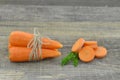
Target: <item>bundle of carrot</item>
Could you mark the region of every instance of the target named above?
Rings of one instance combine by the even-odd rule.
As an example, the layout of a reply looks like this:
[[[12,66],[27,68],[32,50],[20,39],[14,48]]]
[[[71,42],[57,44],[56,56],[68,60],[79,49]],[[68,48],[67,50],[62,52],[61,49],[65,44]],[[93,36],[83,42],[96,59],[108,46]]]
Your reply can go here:
[[[11,33],[9,37],[9,43],[8,47],[9,51],[9,57],[10,61],[15,62],[22,62],[29,61],[30,53],[32,49],[33,48],[27,48],[27,46],[30,41],[34,36],[33,34],[28,33],[20,31],[15,31],[11,32]],[[61,54],[58,50],[58,49],[63,47],[63,45],[58,41],[53,40],[48,38],[43,37],[42,39],[41,37],[41,40],[43,44],[41,44],[41,52],[41,56],[39,55],[38,57],[40,60],[40,58],[43,59],[48,58],[52,58],[60,56]],[[38,49],[38,55],[39,53],[40,54],[40,52]]]
[[[71,51],[67,56],[62,59],[61,64],[63,66],[67,64],[68,62],[72,61],[74,66],[77,66],[78,64],[79,59],[84,62],[92,62],[90,61],[94,60],[95,56],[97,58],[102,58],[106,56],[107,54],[107,49],[105,47],[99,46],[98,47],[97,41],[86,41],[82,38],[79,38],[73,45]]]

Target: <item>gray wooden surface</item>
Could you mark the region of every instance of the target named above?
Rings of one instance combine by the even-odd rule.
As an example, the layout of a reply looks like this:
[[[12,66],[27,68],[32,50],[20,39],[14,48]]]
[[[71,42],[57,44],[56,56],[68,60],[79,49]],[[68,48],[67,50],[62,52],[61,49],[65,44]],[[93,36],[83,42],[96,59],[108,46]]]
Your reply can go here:
[[[99,1],[101,7],[89,7],[87,6],[93,5],[88,3],[87,4],[87,0],[85,0],[85,6],[71,6],[75,4],[78,5],[82,5],[82,3],[77,3],[77,0],[67,3],[68,0],[64,3],[61,3],[65,1],[61,0],[54,2],[54,0],[49,1],[45,2],[45,0],[40,0],[44,3],[40,3],[40,1],[36,0],[35,1],[31,0],[28,3],[28,0],[0,0],[2,5],[0,5],[0,52],[1,50],[0,59],[0,80],[54,80],[119,80],[120,78],[120,45],[120,41],[119,43],[120,37],[120,8],[118,7],[108,7],[110,3],[111,5],[112,6],[119,6],[119,1],[115,0],[110,0],[112,1],[106,0],[105,2],[101,2],[105,0],[93,1],[96,6],[97,6]],[[56,40],[60,41],[64,46],[60,51],[63,52],[61,56],[57,58],[44,60],[39,62],[14,63],[10,62],[8,58],[8,51],[7,47],[8,43],[8,37],[11,31],[20,30],[33,33],[33,27],[37,27],[42,34]],[[97,40],[99,44],[99,45],[104,46],[108,49],[108,56],[102,59],[95,59],[93,62],[89,63],[84,63],[80,61],[78,67],[74,68],[72,64],[62,67],[60,66],[60,62],[63,57],[67,55],[67,54],[70,50],[73,43],[80,37],[82,37],[86,39],[87,40]],[[67,6],[62,6],[62,5],[66,5]],[[79,1],[78,2],[81,2],[81,0]],[[92,0],[89,1],[92,2]],[[115,4],[116,1],[116,5]]]
[[[51,5],[67,6],[94,6],[92,7],[97,6],[110,6],[111,7],[120,6],[120,1],[118,0],[0,0],[0,4],[8,4],[23,5],[48,5],[46,6]]]
[[[119,55],[120,49],[120,41],[119,43],[120,37],[120,22],[16,22],[12,21],[8,22],[6,20],[5,24],[4,22],[0,22],[0,42],[1,40],[0,47],[1,54],[0,57],[0,80],[48,80],[89,80],[119,80],[120,76],[120,53]],[[8,37],[10,32],[16,30],[20,30],[33,33],[32,32],[34,27],[37,27],[41,33],[53,39],[60,41],[64,46],[60,51],[62,52],[62,55],[60,57],[52,59],[48,59],[43,61],[38,62],[14,63],[10,62],[8,58],[8,49],[7,51]],[[67,54],[70,50],[73,43],[80,37],[82,37],[86,39],[87,40],[97,40],[99,44],[99,45],[104,46],[108,49],[108,56],[102,59],[96,59],[90,63],[84,63],[80,61],[79,64],[79,66],[74,68],[72,64],[62,67],[60,66],[60,62],[63,57],[67,55]]]
[[[91,7],[83,6],[85,7],[81,6],[47,6],[31,5],[26,5],[28,6],[24,5],[0,5],[0,21],[28,21],[33,22],[31,21],[37,22],[41,22],[46,21],[44,22],[51,21],[51,22],[56,21],[54,22],[59,21],[57,22],[64,21],[71,22],[78,21],[76,22],[83,21],[102,21],[102,22],[106,21],[106,22],[110,21],[114,22],[116,21],[120,21],[120,8],[118,7],[106,7],[108,6],[102,7]]]

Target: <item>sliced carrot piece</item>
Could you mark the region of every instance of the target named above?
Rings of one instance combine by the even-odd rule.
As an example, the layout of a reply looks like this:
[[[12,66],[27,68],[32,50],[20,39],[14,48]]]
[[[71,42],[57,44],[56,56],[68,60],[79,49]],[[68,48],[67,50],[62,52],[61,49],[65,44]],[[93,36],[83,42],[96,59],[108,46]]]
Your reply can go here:
[[[97,41],[85,41],[84,46],[89,46],[95,49],[98,47]]]
[[[88,46],[95,49],[99,46],[95,44],[87,45],[84,44],[84,48],[86,46]]]
[[[85,40],[83,38],[79,38],[73,45],[71,51],[73,52],[77,52],[81,49],[84,44]]]
[[[92,48],[88,46],[84,47],[79,51],[79,57],[81,61],[85,62],[89,62],[93,60],[95,56],[95,52],[94,52],[93,48]]]
[[[85,41],[84,45],[97,45],[97,41]]]
[[[102,58],[106,56],[107,54],[107,49],[104,47],[101,46],[99,47],[95,50],[95,57],[98,58]]]

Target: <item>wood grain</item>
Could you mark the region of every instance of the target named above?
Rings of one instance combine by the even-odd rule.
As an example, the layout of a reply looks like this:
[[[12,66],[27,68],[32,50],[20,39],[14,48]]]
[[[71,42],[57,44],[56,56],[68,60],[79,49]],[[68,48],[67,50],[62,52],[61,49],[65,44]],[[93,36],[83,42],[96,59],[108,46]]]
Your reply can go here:
[[[32,79],[37,80],[88,80],[86,79],[93,80],[119,80],[120,76],[119,77],[120,71],[120,53],[119,55],[120,49],[120,42],[119,44],[120,36],[120,22],[32,22],[26,21],[1,21],[0,24],[0,52],[1,50],[0,59],[0,80],[34,80]],[[53,39],[58,40],[62,43],[63,43],[64,46],[65,47],[60,50],[62,52],[62,56],[61,56],[57,58],[44,60],[39,62],[35,62],[17,63],[13,63],[9,61],[8,56],[9,54],[7,48],[8,43],[8,39],[10,32],[16,30],[20,30],[28,32],[33,33],[33,28],[35,27],[39,28],[38,29],[43,35],[48,36]],[[70,64],[64,67],[63,68],[60,64],[60,62],[63,57],[67,55],[67,54],[70,50],[72,45],[79,37],[82,37],[86,39],[87,40],[97,40],[99,44],[99,45],[104,46],[108,49],[108,56],[102,59],[95,59],[93,62],[89,63],[84,63],[80,61],[79,64],[79,66],[75,68]]]
[[[77,22],[81,21],[79,22],[88,21],[92,21],[96,22],[97,21],[102,22],[106,22],[104,21],[109,22],[107,21],[111,22],[120,21],[120,8],[118,7],[91,7],[87,6],[89,7],[79,6],[46,6],[36,5],[38,6],[32,5],[0,5],[0,21],[23,21],[27,22],[25,21],[34,22],[49,22],[47,21],[54,22],[61,22],[65,21],[70,22]]]
[[[5,4],[3,5],[7,4],[20,5],[48,5],[46,6],[51,5],[67,6],[107,6],[114,7],[112,6],[116,7],[114,6],[120,6],[120,1],[118,0],[0,0],[0,4]]]
[[[0,0],[0,52],[1,50],[0,59],[0,80],[54,80],[119,80],[120,78],[120,53],[119,55],[120,49],[120,41],[119,43],[120,37],[120,8],[114,6],[120,6],[118,0],[83,0],[48,0]],[[43,36],[48,36],[53,39],[60,41],[64,46],[60,51],[62,52],[62,56],[53,59],[49,59],[38,62],[13,63],[9,61],[9,54],[8,49],[7,49],[9,36],[10,32],[17,30],[33,33],[33,29],[34,27],[38,28],[38,29]],[[108,56],[102,59],[96,59],[92,62],[87,64],[80,61],[79,66],[75,68],[70,64],[64,67],[61,67],[60,62],[63,57],[67,55],[67,54],[71,49],[72,44],[80,37],[86,38],[84,39],[87,40],[94,40],[98,41],[99,45],[104,46],[108,49]],[[115,7],[110,7],[113,6]]]

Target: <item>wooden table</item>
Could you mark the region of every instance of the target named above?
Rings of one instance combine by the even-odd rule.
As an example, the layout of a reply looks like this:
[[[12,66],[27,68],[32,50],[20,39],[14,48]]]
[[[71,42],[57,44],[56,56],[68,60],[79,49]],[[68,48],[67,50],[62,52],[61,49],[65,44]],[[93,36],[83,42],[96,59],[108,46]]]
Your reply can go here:
[[[72,6],[52,6],[30,5],[11,5],[6,4],[8,5],[0,5],[0,52],[1,50],[0,59],[0,80],[53,80],[119,80],[120,78],[120,26],[120,17],[119,12],[120,14],[120,8],[118,7],[94,7]],[[44,60],[39,62],[14,63],[10,62],[8,56],[9,55],[7,47],[8,45],[8,39],[10,32],[17,30],[33,33],[33,28],[35,27],[39,28],[38,29],[43,35],[48,36],[53,39],[60,41],[64,46],[60,51],[63,52],[61,56],[57,58]],[[65,56],[67,55],[67,54],[71,49],[72,44],[80,37],[85,38],[85,40],[96,40],[100,46],[104,46],[108,49],[108,54],[105,58],[101,59],[96,59],[90,63],[84,63],[80,61],[78,67],[74,67],[71,63],[63,67],[60,64],[61,59]]]

